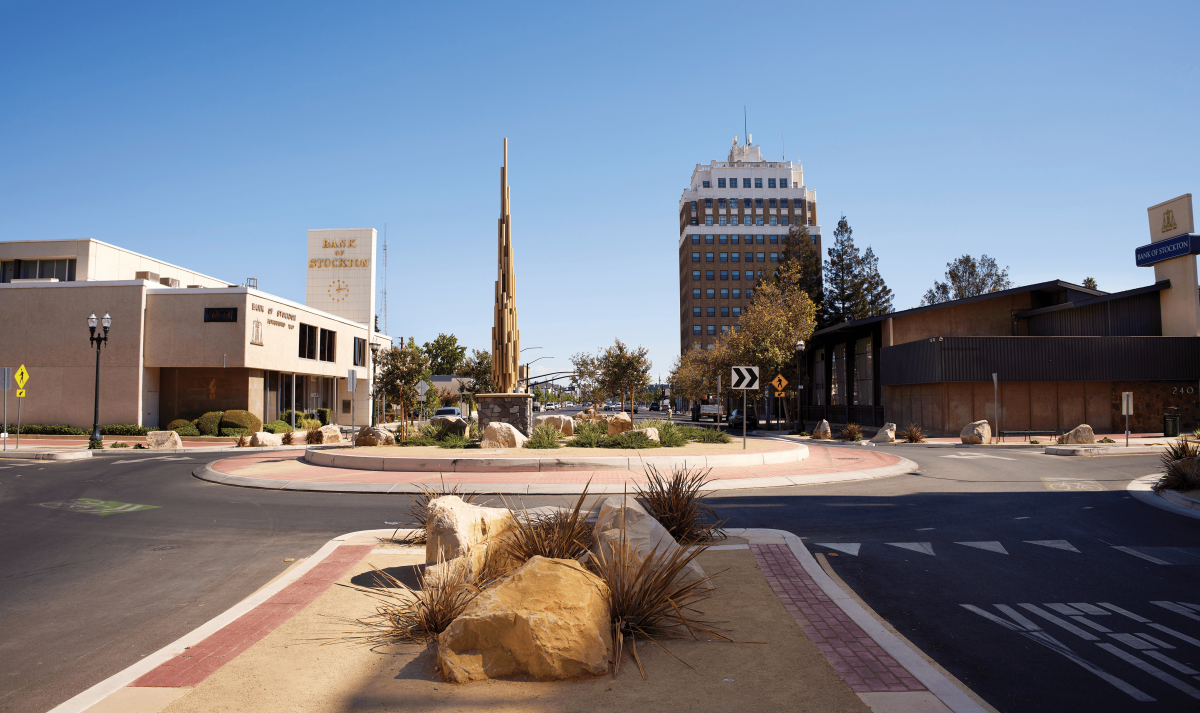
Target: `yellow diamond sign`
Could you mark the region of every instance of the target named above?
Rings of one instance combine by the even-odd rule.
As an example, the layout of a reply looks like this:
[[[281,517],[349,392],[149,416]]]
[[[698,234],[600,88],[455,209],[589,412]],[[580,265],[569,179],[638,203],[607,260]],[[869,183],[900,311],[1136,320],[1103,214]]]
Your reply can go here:
[[[777,391],[782,391],[789,382],[780,374],[775,377],[771,382],[775,387]]]
[[[22,364],[15,373],[14,377],[18,387],[23,389],[29,377],[29,374],[24,365]]]

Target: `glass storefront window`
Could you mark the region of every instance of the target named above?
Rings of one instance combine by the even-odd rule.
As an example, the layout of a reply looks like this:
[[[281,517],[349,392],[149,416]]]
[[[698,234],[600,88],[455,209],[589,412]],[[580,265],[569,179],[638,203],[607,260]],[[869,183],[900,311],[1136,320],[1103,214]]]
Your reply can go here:
[[[868,337],[856,341],[854,363],[855,367],[854,396],[854,405],[873,405],[873,368],[872,339]]]
[[[817,351],[814,355],[812,370],[813,398],[812,401],[813,405],[825,405],[825,352],[823,349]]]
[[[846,397],[843,386],[845,379],[845,360],[846,344],[839,344],[834,347],[833,352],[830,397],[830,405],[846,405]]]

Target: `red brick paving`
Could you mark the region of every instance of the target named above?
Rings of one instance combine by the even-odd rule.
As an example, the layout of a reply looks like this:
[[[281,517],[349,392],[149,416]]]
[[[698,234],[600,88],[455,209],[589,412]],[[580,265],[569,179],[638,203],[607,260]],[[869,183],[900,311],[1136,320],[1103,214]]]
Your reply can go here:
[[[195,686],[310,604],[370,552],[371,545],[342,545],[299,579],[261,604],[178,656],[164,663],[129,685],[136,687],[176,687]]]
[[[855,692],[891,692],[922,691],[926,688],[891,657],[835,604],[806,572],[787,546],[783,544],[751,544],[751,549],[775,594],[838,673]]]

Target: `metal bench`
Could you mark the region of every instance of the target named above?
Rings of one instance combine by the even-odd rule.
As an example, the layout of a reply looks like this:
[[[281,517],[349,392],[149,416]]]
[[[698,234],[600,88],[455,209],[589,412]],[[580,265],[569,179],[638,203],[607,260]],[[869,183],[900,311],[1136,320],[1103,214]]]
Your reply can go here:
[[[1041,436],[1057,437],[1060,433],[1056,430],[1002,430],[998,432],[1002,441],[1005,436],[1024,436],[1026,441],[1031,436]]]

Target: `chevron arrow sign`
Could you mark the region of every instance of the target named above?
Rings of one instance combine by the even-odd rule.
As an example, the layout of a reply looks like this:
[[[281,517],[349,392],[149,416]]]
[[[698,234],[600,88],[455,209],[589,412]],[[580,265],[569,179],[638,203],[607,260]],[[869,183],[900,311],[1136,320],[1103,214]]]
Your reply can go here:
[[[732,375],[731,388],[741,390],[755,390],[759,389],[759,368],[750,366],[736,366],[732,368]]]

